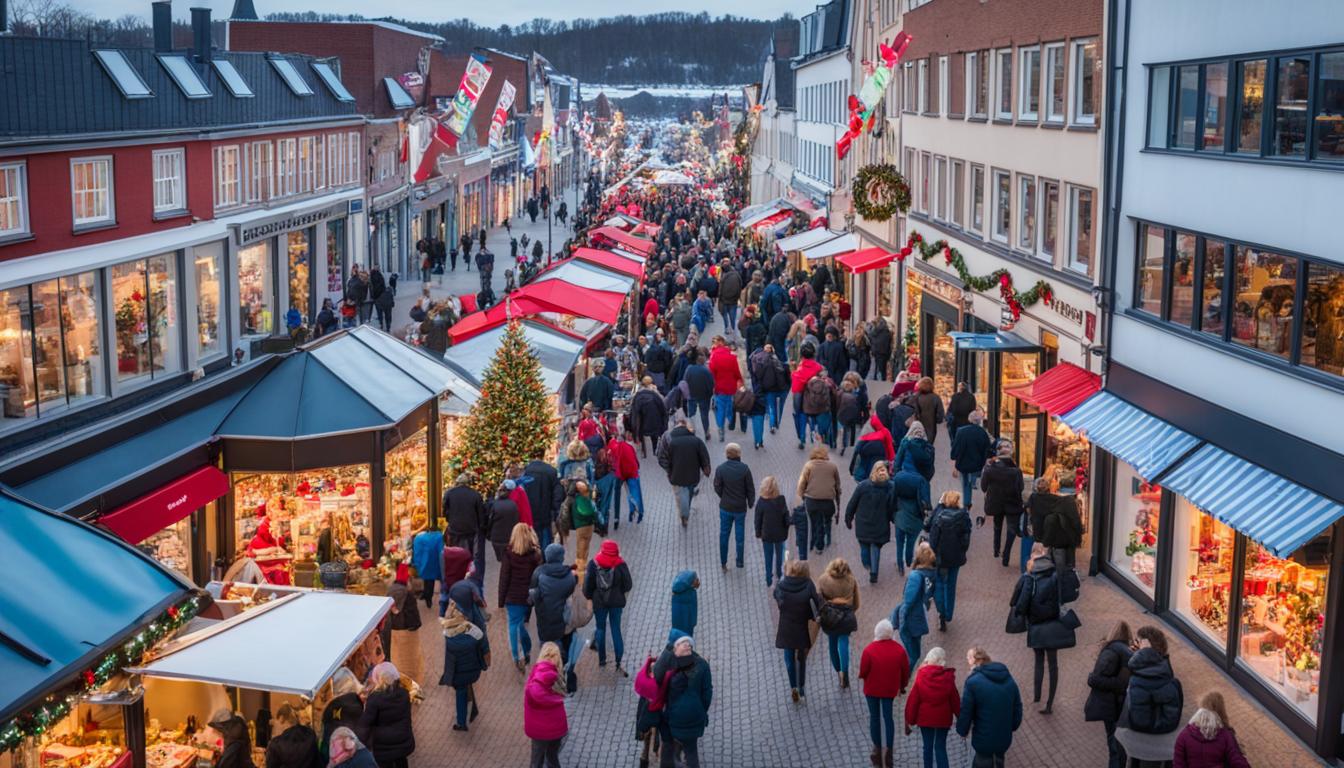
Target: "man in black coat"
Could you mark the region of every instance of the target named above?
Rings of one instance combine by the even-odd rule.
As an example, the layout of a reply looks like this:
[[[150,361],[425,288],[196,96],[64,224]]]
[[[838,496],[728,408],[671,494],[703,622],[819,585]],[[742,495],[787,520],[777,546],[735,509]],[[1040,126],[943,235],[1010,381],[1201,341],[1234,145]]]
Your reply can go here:
[[[885,318],[879,317],[869,325],[868,336],[874,363],[876,368],[875,379],[887,381],[887,370],[891,355],[893,339],[891,329]]]
[[[486,523],[486,508],[482,496],[469,485],[471,477],[465,472],[458,475],[454,485],[445,492],[442,506],[447,524],[447,542],[449,546],[461,547],[472,553],[475,572],[483,577],[485,570],[485,547],[487,538]]]
[[[592,403],[598,412],[603,412],[611,409],[615,387],[614,382],[604,372],[605,365],[601,360],[592,365],[592,374],[580,389],[579,398],[580,406]]]
[[[1020,519],[1024,511],[1022,495],[1024,487],[1023,474],[1012,458],[1013,446],[1006,442],[1001,444],[996,458],[987,463],[982,471],[980,482],[981,488],[985,493],[985,514],[994,518],[993,552],[996,558],[1002,553],[1002,563],[1006,568],[1014,540],[1021,532]],[[1007,536],[1000,548],[1000,535],[1007,521]],[[1021,559],[1025,569],[1026,556]]]
[[[736,442],[725,445],[725,460],[715,471],[713,477],[713,487],[719,497],[720,521],[719,550],[722,570],[727,570],[728,546],[730,535],[736,529],[736,564],[739,569],[744,567],[745,527],[746,512],[753,506],[755,499],[755,486],[750,468],[741,461],[741,448]]]
[[[368,322],[371,312],[371,305],[367,304],[369,287],[368,283],[357,264],[352,270],[345,288],[345,298],[351,301],[356,305],[359,316],[359,320],[361,324]]]
[[[666,343],[662,330],[657,330],[653,342],[649,347],[644,356],[645,369],[659,392],[665,392],[667,388],[667,378],[672,369],[674,356],[671,347]]]
[[[551,527],[564,497],[564,490],[561,486],[556,468],[539,456],[524,467],[523,478],[523,487],[531,508],[533,524],[543,551],[551,541]]]
[[[825,367],[830,378],[838,384],[849,369],[849,358],[843,342],[839,340],[839,333],[832,327],[828,327],[825,332],[825,340],[821,343],[816,356],[817,361]]]
[[[564,563],[565,551],[561,544],[550,544],[544,548],[544,563],[533,572],[531,590],[536,616],[536,627],[540,642],[555,642],[559,644],[566,631],[565,607],[578,582],[572,567]]]
[[[705,364],[704,358],[697,353],[694,362],[685,369],[684,378],[688,385],[690,400],[686,408],[687,415],[693,417],[698,409],[700,413],[701,424],[706,436],[710,437],[709,426],[709,418],[710,402],[714,392],[714,377]]]
[[[659,455],[659,464],[667,470],[670,484],[674,487],[676,502],[682,525],[686,528],[691,510],[691,503],[699,484],[701,476],[710,477],[710,460],[706,444],[693,432],[688,418],[681,418],[670,434],[666,446],[666,456]]]
[[[775,350],[775,353],[779,359],[787,364],[788,360],[786,347],[788,334],[796,318],[791,312],[782,309],[772,315],[769,324],[769,339]]]
[[[649,438],[651,444],[656,448],[659,439],[665,431],[669,414],[665,400],[655,386],[652,377],[646,376],[642,381],[642,386],[632,397],[630,407],[631,425],[632,431],[639,441],[641,455],[646,458],[648,454],[643,438]]]
[[[957,430],[951,448],[952,475],[954,479],[960,475],[962,483],[962,503],[968,514],[972,506],[972,495],[986,462],[993,454],[993,440],[982,426],[984,415],[979,409],[971,411],[967,424]]]
[[[494,264],[494,257],[492,252],[485,249],[484,244],[483,240],[475,258],[478,269],[480,281],[483,290],[490,288]]]

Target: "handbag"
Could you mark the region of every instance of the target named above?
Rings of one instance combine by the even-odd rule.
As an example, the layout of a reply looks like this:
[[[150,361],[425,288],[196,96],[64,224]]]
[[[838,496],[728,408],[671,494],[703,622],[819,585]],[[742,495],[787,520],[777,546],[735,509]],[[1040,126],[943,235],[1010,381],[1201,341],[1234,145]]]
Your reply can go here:
[[[822,605],[818,614],[818,618],[817,622],[823,630],[831,632],[838,628],[846,618],[847,608],[843,605],[827,602]]]
[[[1028,628],[1026,615],[1018,612],[1016,603],[1010,606],[1010,611],[1005,624],[1005,633],[1010,634],[1021,634],[1026,632]],[[1029,583],[1034,596],[1034,579],[1027,577]],[[1019,602],[1022,598],[1026,595],[1019,595]]]

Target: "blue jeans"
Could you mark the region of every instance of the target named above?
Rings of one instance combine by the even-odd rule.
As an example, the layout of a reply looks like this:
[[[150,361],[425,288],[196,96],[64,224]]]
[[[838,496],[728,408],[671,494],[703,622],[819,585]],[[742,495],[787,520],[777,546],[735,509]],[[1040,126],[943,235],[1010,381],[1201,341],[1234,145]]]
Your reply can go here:
[[[903,627],[899,632],[899,637],[909,656],[910,671],[912,675],[921,658],[921,648],[922,636],[916,636],[908,635]]]
[[[835,437],[833,427],[831,414],[827,411],[810,418],[815,425],[815,429],[821,439],[825,441],[827,445],[833,448],[835,447]]]
[[[765,414],[753,415],[750,418],[753,437],[754,440],[753,445],[762,445],[763,441]]]
[[[762,542],[765,565],[765,575],[767,586],[771,585],[774,579],[782,578],[782,566],[784,559],[785,542]]]
[[[923,768],[945,768],[949,767],[946,745],[949,728],[930,728],[921,726],[920,730],[923,741]]]
[[[850,634],[845,634],[827,635],[830,660],[834,670],[848,674],[850,666]]]
[[[538,527],[534,526],[542,552],[552,541],[552,531],[551,526]]]
[[[913,563],[915,546],[918,538],[918,533],[908,533],[898,527],[896,531],[897,567],[902,569],[908,567]]]
[[[871,581],[875,582],[878,576],[880,563],[880,552],[883,545],[881,544],[860,542],[860,556],[861,562],[864,568],[869,571]]]
[[[692,498],[695,486],[674,486],[675,499],[678,512],[680,516],[683,520],[688,520],[690,515]]]
[[[894,699],[865,696],[868,705],[869,717],[870,737],[874,747],[883,747],[883,729],[885,728],[885,747],[889,749],[893,748],[895,736],[895,726],[893,714],[893,705]]]
[[[721,565],[726,565],[728,561],[728,547],[730,535],[736,530],[736,564],[738,568],[744,567],[744,535],[746,512],[731,512],[720,509],[720,525],[719,548]]]
[[[610,619],[611,632],[616,663],[620,664],[623,658],[624,650],[623,638],[621,628],[622,607],[611,607],[609,608],[594,608],[594,614],[596,623],[595,644],[600,664],[606,664],[606,649],[605,638],[608,619]]]
[[[956,589],[959,567],[936,568],[934,580],[934,598],[936,607],[941,618],[946,621],[952,621],[956,596]]]
[[[704,436],[708,437],[709,421],[710,399],[703,399],[691,398],[686,401],[686,412],[688,417],[694,417],[699,409],[700,414],[700,418]]]
[[[457,725],[464,727],[467,725],[467,721],[469,706],[469,696],[470,686],[455,687],[456,721]]]
[[[766,401],[766,408],[770,421],[770,427],[773,429],[778,429],[783,410],[784,392],[765,392],[763,395]]]
[[[571,634],[568,656],[565,661],[565,672],[567,676],[574,668],[578,661],[583,648],[583,643],[580,631],[576,631]]]
[[[531,646],[531,640],[526,623],[531,607],[524,605],[505,604],[508,622],[508,635],[511,654],[514,661],[530,656]]]
[[[797,689],[800,695],[805,695],[807,650],[784,649],[783,653],[786,670],[791,688]]]
[[[622,486],[629,490],[629,509],[628,520],[635,521],[637,512],[639,521],[643,522],[644,510],[640,480],[637,476],[623,481],[617,480],[614,485],[613,492],[614,504],[613,509],[618,522],[621,514],[620,509]]]
[[[713,399],[716,425],[721,434],[725,430],[725,425],[732,426],[734,414],[732,395],[714,394]]]
[[[972,500],[973,490],[977,487],[981,472],[969,473],[960,473],[962,488],[962,506],[969,511],[972,505]]]
[[[619,496],[619,487],[618,480],[613,472],[609,472],[595,481],[598,497],[597,508],[602,516],[608,517],[613,506],[612,500]]]

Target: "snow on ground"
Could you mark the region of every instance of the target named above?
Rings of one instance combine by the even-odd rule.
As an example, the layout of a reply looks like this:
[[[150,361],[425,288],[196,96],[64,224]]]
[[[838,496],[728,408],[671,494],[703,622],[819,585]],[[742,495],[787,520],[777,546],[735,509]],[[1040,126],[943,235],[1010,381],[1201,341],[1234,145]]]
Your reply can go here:
[[[586,83],[582,86],[586,97],[590,92],[595,99],[597,93],[605,92],[609,99],[620,99],[632,97],[643,91],[655,96],[673,96],[697,98],[705,98],[719,94],[741,95],[742,85],[684,85],[668,84],[646,85],[591,85]]]

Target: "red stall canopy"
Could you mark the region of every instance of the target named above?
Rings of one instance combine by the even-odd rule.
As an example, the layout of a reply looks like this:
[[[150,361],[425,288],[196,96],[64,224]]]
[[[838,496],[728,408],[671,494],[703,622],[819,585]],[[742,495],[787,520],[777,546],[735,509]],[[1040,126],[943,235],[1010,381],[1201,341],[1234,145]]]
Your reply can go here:
[[[887,266],[895,258],[895,254],[886,251],[878,247],[872,247],[839,256],[834,260],[854,273],[860,273]]]
[[[505,322],[509,317],[518,318],[544,313],[564,314],[590,318],[608,324],[614,324],[619,316],[626,294],[585,288],[562,280],[550,280],[537,283],[531,283],[484,311],[470,314],[448,329],[449,338],[454,345]]]
[[[229,489],[229,480],[227,475],[215,467],[207,465],[193,471],[155,490],[102,515],[97,521],[130,544],[137,544],[157,532],[181,520],[206,504],[225,495]]]
[[[629,259],[604,250],[588,248],[580,248],[575,250],[573,257],[609,269],[626,274],[642,282],[644,270],[641,265]]]
[[[1005,392],[1034,405],[1051,414],[1062,414],[1072,410],[1101,388],[1101,376],[1065,361],[1046,371],[1029,384],[1005,389]]]
[[[604,227],[592,230],[589,234],[590,241],[600,244],[604,239],[631,249],[641,255],[647,256],[654,248],[654,243],[647,239],[636,236],[613,227]]]

